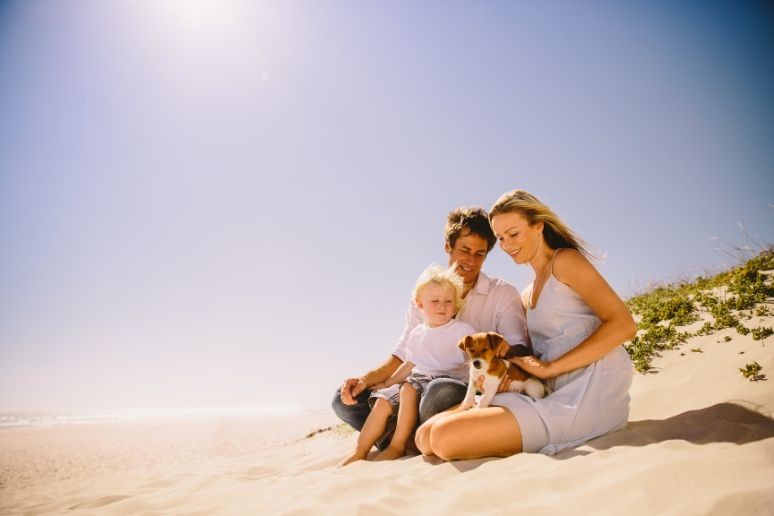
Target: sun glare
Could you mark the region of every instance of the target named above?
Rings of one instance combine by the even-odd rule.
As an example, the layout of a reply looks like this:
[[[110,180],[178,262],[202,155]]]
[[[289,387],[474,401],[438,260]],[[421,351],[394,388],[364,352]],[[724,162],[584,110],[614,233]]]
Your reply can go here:
[[[165,3],[172,15],[190,27],[194,28],[217,25],[228,25],[234,21],[232,10],[232,3],[228,1],[218,0],[165,0]]]

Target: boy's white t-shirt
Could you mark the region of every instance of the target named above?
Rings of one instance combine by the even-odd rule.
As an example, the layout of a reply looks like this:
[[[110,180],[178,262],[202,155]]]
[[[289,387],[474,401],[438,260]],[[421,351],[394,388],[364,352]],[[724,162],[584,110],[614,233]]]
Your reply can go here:
[[[480,272],[475,286],[468,294],[465,299],[465,305],[455,319],[471,325],[477,330],[471,333],[493,331],[502,335],[511,346],[519,344],[529,346],[529,339],[527,331],[525,310],[521,300],[521,294],[513,285],[500,279],[488,277],[484,272]],[[410,300],[406,315],[404,329],[393,350],[392,354],[402,361],[406,361],[406,346],[409,336],[414,329],[422,324],[424,320],[420,311],[412,300]]]
[[[411,372],[434,376],[445,375],[458,380],[467,381],[468,377],[465,354],[458,345],[461,338],[476,333],[475,328],[469,324],[461,321],[452,320],[445,325],[433,328],[424,323],[417,326],[412,330],[406,343],[406,360],[412,362],[415,366]]]

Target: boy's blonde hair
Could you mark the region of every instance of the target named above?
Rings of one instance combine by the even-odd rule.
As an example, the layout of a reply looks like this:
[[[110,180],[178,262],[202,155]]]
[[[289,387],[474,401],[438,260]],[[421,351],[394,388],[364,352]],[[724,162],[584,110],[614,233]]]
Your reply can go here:
[[[422,272],[415,285],[412,296],[415,303],[416,303],[422,290],[427,286],[434,283],[446,291],[451,291],[454,297],[454,302],[455,312],[459,312],[464,305],[463,293],[464,285],[463,279],[455,272],[455,266],[446,268],[436,264],[432,264]]]

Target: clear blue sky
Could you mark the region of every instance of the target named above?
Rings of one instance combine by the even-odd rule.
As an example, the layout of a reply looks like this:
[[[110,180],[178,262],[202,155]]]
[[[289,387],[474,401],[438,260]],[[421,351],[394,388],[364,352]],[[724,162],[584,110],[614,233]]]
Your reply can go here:
[[[284,404],[322,407],[343,378],[361,373],[387,357],[399,332],[413,280],[429,262],[444,262],[442,231],[446,213],[457,205],[489,205],[504,191],[523,187],[545,200],[581,235],[608,256],[599,269],[623,297],[649,283],[714,270],[732,261],[715,247],[745,243],[737,223],[762,240],[774,242],[774,17],[762,2],[588,2],[255,2],[235,0],[38,1],[0,2],[0,410],[58,410]],[[532,275],[494,250],[484,270],[525,287]]]

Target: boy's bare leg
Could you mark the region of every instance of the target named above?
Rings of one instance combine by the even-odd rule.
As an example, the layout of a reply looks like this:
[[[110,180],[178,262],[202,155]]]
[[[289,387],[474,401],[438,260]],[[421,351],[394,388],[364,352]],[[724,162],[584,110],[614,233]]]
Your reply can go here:
[[[393,411],[392,407],[388,401],[382,398],[378,398],[367,419],[358,437],[355,450],[341,462],[339,463],[338,467],[342,467],[358,460],[363,460],[367,458],[368,453],[376,442],[383,434],[389,417]]]
[[[406,444],[413,432],[418,418],[418,396],[415,388],[408,383],[404,383],[401,387],[396,429],[389,446],[374,458],[375,461],[396,459],[405,456]]]

